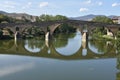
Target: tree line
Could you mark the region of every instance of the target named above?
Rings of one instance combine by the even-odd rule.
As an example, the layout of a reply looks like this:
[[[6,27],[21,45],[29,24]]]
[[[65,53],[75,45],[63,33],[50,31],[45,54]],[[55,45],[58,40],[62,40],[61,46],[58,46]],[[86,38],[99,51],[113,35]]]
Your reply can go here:
[[[52,16],[54,15],[47,15],[43,14],[41,15],[36,17],[36,22],[47,21],[51,21],[62,20],[66,20],[69,19],[65,16],[61,15]]]
[[[39,16],[35,16],[35,22],[47,21],[51,21],[62,20],[68,20],[69,18],[65,16],[61,15],[54,15],[56,16],[45,14],[43,14]],[[31,22],[31,20],[29,20],[33,18],[31,17],[30,19],[27,19],[26,16],[21,16],[21,19],[14,18],[1,14],[0,15],[0,23],[14,23],[27,22]],[[109,18],[105,16],[98,16],[94,18],[93,17],[92,21],[95,22],[110,23],[112,24],[113,23],[112,19]]]
[[[35,18],[35,22],[48,21],[52,21],[61,20],[65,20],[69,19],[65,16],[61,15],[56,15],[56,16],[45,14],[41,14],[43,15],[37,16]],[[26,16],[22,16],[21,19],[18,19],[14,18],[1,14],[0,15],[0,23],[16,23],[27,22],[31,22],[31,20],[26,18]],[[31,19],[32,19],[32,18],[31,17]]]
[[[93,17],[92,21],[95,22],[108,23],[113,24],[114,23],[113,20],[105,16],[98,16],[94,18]]]

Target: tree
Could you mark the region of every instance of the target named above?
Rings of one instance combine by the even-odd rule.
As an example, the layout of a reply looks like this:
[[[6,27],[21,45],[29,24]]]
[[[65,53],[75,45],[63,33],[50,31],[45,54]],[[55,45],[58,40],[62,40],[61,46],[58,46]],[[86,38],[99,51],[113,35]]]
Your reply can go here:
[[[40,20],[38,16],[36,18],[36,22],[40,22]]]
[[[36,22],[45,21],[51,21],[62,20],[66,20],[69,19],[65,16],[59,15],[54,16],[46,14],[42,14],[42,15],[36,17]]]
[[[76,28],[74,28],[71,26],[67,24],[63,24],[59,26],[55,31],[55,33],[72,33],[76,32]]]
[[[66,20],[69,19],[65,16],[60,15],[56,15],[55,18],[55,20]]]
[[[112,19],[109,18],[105,16],[98,16],[92,19],[94,20],[91,21],[97,22],[108,23],[112,24],[113,23]]]
[[[47,15],[43,14],[42,15],[41,14],[39,18],[41,22],[42,21],[52,21],[54,17],[51,15],[49,15],[45,14]]]
[[[5,16],[7,15],[0,14],[0,23],[8,23],[6,22],[11,23],[16,22],[16,19],[15,19],[11,17]]]
[[[116,35],[116,37],[120,39],[120,31],[118,31]]]
[[[9,22],[9,18],[6,16],[2,14],[0,14],[0,23],[4,21],[5,21]]]
[[[0,40],[3,35],[3,33],[1,29],[0,30]]]

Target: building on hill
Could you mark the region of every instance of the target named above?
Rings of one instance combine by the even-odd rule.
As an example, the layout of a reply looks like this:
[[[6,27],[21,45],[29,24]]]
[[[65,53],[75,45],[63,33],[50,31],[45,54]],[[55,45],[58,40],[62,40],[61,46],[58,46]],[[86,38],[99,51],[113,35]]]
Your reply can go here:
[[[115,16],[117,17],[113,17],[112,19],[114,23],[119,24],[120,24],[120,16]]]

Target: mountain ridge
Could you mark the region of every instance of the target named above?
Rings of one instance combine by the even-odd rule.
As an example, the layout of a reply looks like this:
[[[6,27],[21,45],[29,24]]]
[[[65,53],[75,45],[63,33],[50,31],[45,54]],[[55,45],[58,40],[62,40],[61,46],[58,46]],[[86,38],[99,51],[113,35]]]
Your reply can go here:
[[[10,17],[18,19],[22,19],[22,17],[24,17],[29,20],[33,20],[31,21],[34,22],[37,16],[32,15],[25,13],[9,13],[4,11],[0,11],[0,14],[3,14]],[[75,17],[67,17],[71,20],[77,20],[90,21],[97,16],[105,16],[112,19],[112,18],[118,16],[116,15],[112,15],[108,16],[104,15],[99,15],[89,14],[87,15]]]
[[[77,17],[71,17],[68,19],[77,20],[90,21],[94,18],[98,16],[105,16],[111,19],[114,17],[118,16],[116,15],[112,15],[108,16],[104,15],[99,15],[90,14],[86,15]]]
[[[22,20],[24,18],[33,22],[35,21],[36,17],[37,16],[30,15],[26,13],[9,13],[4,11],[0,11],[0,14],[7,15],[5,16],[12,17],[13,18]]]

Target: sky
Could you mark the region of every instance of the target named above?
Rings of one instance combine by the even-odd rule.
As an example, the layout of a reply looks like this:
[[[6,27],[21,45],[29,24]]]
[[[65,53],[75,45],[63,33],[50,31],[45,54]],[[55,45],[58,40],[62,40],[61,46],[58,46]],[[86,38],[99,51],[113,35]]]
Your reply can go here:
[[[101,15],[105,15],[107,16],[112,15],[116,15],[120,16],[120,0],[0,0],[0,9],[1,11],[5,11],[11,13],[15,12],[16,13],[26,13],[31,15],[40,16],[42,14],[59,15],[57,14],[62,15],[69,17],[76,17],[90,14]]]

